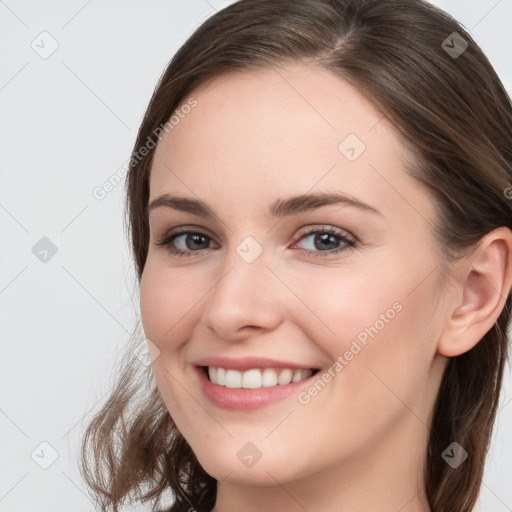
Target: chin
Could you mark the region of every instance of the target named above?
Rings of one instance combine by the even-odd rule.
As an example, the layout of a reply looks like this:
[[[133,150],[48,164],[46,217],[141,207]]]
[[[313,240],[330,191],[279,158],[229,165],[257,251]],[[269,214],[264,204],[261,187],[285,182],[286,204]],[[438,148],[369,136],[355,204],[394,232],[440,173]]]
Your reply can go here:
[[[196,454],[196,457],[203,468],[209,475],[219,481],[225,481],[236,485],[261,486],[275,486],[277,481],[281,483],[293,480],[298,476],[290,471],[290,464],[288,463],[283,465],[280,461],[270,459],[264,460],[264,456],[251,466],[247,466],[234,455],[234,457],[227,457],[223,455],[209,453],[203,456]]]

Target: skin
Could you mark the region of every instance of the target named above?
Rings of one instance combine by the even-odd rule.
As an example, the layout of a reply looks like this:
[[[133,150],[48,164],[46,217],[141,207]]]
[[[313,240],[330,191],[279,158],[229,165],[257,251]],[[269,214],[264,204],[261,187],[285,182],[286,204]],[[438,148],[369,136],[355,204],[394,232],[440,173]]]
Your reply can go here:
[[[296,63],[264,70],[223,74],[192,91],[198,103],[157,145],[150,178],[150,201],[165,193],[203,200],[217,213],[219,221],[159,206],[150,213],[150,246],[141,284],[141,312],[145,335],[161,351],[152,364],[157,386],[176,424],[207,472],[219,481],[215,512],[275,510],[290,511],[354,512],[370,510],[412,512],[428,510],[422,481],[429,420],[447,358],[468,351],[494,325],[511,285],[511,232],[503,227],[487,235],[471,255],[451,265],[439,258],[432,228],[435,217],[434,203],[426,190],[405,172],[405,162],[413,158],[388,120],[347,81],[317,66]],[[374,324],[397,302],[402,308],[308,404],[301,404],[295,395],[257,411],[236,412],[219,409],[202,396],[191,363],[204,356],[261,356],[291,360],[327,370],[365,328]],[[337,204],[275,220],[266,213],[274,200],[308,192],[344,192],[377,209],[381,214]],[[346,248],[338,253],[315,258],[323,250],[314,245],[314,234],[299,240],[310,229],[324,226],[355,237],[358,243],[351,248],[338,239],[326,249]],[[195,228],[208,236],[202,250],[194,249],[193,237],[178,237],[174,246],[192,253],[189,257],[172,255],[166,247],[155,245],[170,230],[181,226]],[[356,134],[367,148],[352,162],[337,148],[348,134]],[[251,264],[241,258],[235,248],[248,236],[252,236],[264,250]],[[249,441],[261,451],[261,459],[250,469],[240,462],[236,453]]]

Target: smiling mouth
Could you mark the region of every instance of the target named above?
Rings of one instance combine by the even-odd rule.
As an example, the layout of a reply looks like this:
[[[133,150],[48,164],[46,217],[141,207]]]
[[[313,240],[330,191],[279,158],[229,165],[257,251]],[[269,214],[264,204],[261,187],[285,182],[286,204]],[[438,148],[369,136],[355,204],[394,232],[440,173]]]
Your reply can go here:
[[[318,373],[320,370],[316,368],[305,369],[279,368],[255,368],[241,371],[219,367],[209,366],[201,366],[199,367],[209,381],[214,384],[234,389],[255,389],[267,387],[283,386],[288,384],[302,381],[307,379]]]

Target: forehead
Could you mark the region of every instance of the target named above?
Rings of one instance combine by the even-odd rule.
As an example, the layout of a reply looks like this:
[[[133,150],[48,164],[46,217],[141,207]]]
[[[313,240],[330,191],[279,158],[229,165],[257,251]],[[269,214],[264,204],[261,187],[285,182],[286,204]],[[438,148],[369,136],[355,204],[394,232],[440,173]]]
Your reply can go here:
[[[396,142],[392,127],[370,101],[353,86],[342,78],[316,64],[289,63],[284,65],[241,72],[232,72],[221,75],[197,87],[191,94],[197,101],[197,106],[186,116],[181,116],[180,125],[173,128],[169,139],[175,143],[173,150],[178,150],[185,137],[189,143],[191,137],[201,141],[201,146],[220,156],[228,152],[231,156],[243,152],[261,153],[262,148],[273,148],[294,149],[297,155],[302,154],[338,151],[338,143],[350,134],[355,135],[363,142],[375,136],[384,137],[388,145]],[[287,158],[282,150],[281,157]],[[187,160],[195,156],[188,155]]]
[[[197,105],[181,114],[179,123],[163,136],[156,149],[150,181],[150,197],[173,191],[201,196],[205,199],[214,198],[232,199],[236,196],[254,204],[272,200],[273,192],[278,197],[315,191],[337,190],[351,194],[371,204],[403,202],[403,196],[413,196],[414,200],[423,201],[416,194],[426,195],[404,171],[404,158],[413,159],[406,151],[396,130],[383,114],[355,87],[341,77],[317,65],[296,63],[254,71],[234,72],[221,75],[199,86],[182,103],[193,97]],[[425,207],[430,208],[424,196]]]

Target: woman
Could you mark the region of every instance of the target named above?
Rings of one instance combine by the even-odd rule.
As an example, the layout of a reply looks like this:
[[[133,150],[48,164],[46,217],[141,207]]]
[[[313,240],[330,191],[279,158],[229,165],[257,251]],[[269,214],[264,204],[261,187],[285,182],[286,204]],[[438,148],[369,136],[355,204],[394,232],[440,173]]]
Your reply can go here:
[[[151,373],[143,373],[134,349],[109,400],[88,426],[83,444],[83,473],[104,509],[116,509],[129,496],[160,506],[166,491],[176,496],[172,510],[224,511],[471,511],[478,497],[506,359],[512,273],[512,212],[508,194],[512,170],[512,104],[498,77],[470,35],[451,17],[421,0],[242,0],[215,14],[198,28],[173,58],[153,94],[137,138],[127,180],[127,213],[140,288],[141,320],[151,360]]]

